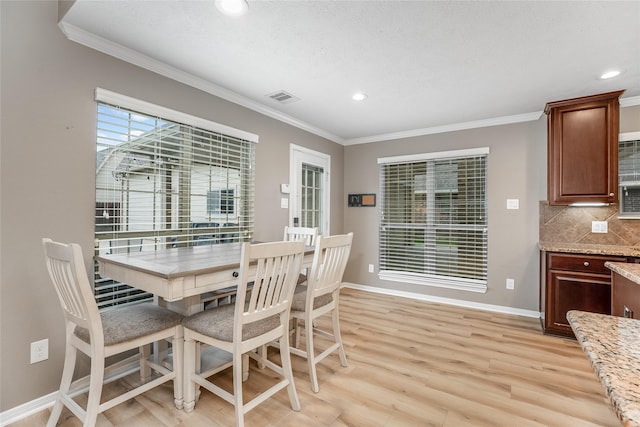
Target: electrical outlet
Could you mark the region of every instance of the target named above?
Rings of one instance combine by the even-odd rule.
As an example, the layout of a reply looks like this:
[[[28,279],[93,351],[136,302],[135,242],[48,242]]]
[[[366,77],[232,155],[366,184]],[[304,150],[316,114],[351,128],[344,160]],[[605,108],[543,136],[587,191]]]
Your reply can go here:
[[[31,345],[30,363],[33,364],[38,362],[43,361],[48,359],[48,339],[43,339],[43,340],[32,342]]]
[[[368,269],[369,273],[374,273],[374,264],[369,264]]]
[[[514,279],[507,278],[506,281],[506,289],[513,290],[514,288]]]

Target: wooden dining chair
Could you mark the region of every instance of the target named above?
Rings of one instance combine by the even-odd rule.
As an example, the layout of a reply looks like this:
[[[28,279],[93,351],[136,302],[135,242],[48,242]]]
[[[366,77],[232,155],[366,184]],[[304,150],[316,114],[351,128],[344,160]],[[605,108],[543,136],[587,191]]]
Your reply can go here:
[[[81,248],[78,244],[63,244],[44,238],[43,243],[47,268],[63,309],[66,328],[66,351],[61,383],[47,426],[55,427],[64,405],[82,421],[84,427],[95,426],[98,414],[165,382],[173,380],[175,405],[182,408],[182,360],[183,338],[181,322],[181,315],[151,303],[144,303],[103,312],[99,312],[86,271]],[[106,378],[107,382],[120,378],[114,373],[138,359],[142,384],[120,395],[101,403],[102,388]],[[174,369],[167,368],[162,363],[149,357],[149,343],[171,339]],[[78,350],[91,358],[90,375],[72,382]],[[105,365],[105,358],[134,349],[140,349],[138,354],[110,365]],[[89,385],[86,408],[82,408],[73,398],[87,380]],[[158,373],[151,379],[152,370]]]
[[[294,383],[290,359],[288,326],[291,303],[304,256],[304,242],[275,242],[258,244],[243,243],[238,286],[235,303],[211,308],[186,318],[183,322],[185,341],[185,398],[184,409],[188,412],[194,409],[198,388],[201,386],[234,405],[237,426],[244,426],[244,414],[251,410],[282,389],[287,388],[292,409],[299,412],[300,406]],[[233,393],[226,391],[206,378],[211,374],[198,372],[197,347],[202,343],[221,349],[232,354],[233,378]],[[242,362],[244,354],[279,374],[282,379],[247,402],[243,402],[243,369]],[[280,347],[281,365],[268,360],[262,349],[271,341],[277,341]]]
[[[291,312],[295,331],[294,346],[290,347],[291,353],[307,359],[312,388],[313,392],[319,392],[319,387],[316,369],[316,365],[334,351],[338,350],[342,367],[347,367],[347,361],[340,333],[339,314],[339,294],[344,273],[350,253],[353,236],[353,232],[344,235],[324,236],[319,236],[316,241],[313,262],[305,284],[298,285],[294,294]],[[317,355],[314,342],[314,333],[330,339],[333,343]],[[326,331],[317,327],[316,319],[331,312],[332,326],[333,332]],[[305,334],[305,346],[304,350],[300,348],[300,321],[304,322]]]
[[[283,240],[288,241],[292,241],[303,240],[307,246],[313,246],[318,235],[319,230],[318,227],[293,227],[285,226],[284,231],[284,236]]]

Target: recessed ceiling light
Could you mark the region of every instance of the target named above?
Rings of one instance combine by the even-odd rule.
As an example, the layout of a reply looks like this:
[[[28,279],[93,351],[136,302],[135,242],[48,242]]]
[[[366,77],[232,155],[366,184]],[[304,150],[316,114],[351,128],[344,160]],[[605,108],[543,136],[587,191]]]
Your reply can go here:
[[[248,12],[248,3],[244,0],[215,0],[215,5],[218,10],[222,13],[229,16],[242,16]]]
[[[366,99],[367,97],[367,95],[366,94],[361,92],[356,92],[352,97],[353,100],[358,101],[362,101]]]
[[[614,70],[603,73],[600,77],[602,79],[609,79],[618,76],[620,73],[621,72],[617,70]]]

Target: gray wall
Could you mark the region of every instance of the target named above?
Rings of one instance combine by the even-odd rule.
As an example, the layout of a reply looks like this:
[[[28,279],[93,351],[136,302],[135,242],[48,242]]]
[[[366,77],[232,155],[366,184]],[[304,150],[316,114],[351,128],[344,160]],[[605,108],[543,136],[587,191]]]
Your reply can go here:
[[[464,149],[487,146],[491,149],[488,158],[488,208],[489,212],[488,257],[488,289],[485,294],[385,281],[380,280],[377,275],[378,259],[377,244],[378,211],[370,208],[347,208],[345,212],[345,229],[354,231],[354,249],[345,280],[361,284],[440,297],[457,299],[537,311],[538,287],[538,201],[546,197],[546,122],[543,116],[539,121],[438,134],[385,142],[350,146],[345,147],[345,193],[374,192],[378,194],[379,184],[377,158],[396,155]],[[520,210],[506,210],[506,201],[509,197],[520,199]],[[514,278],[516,290],[510,291],[505,289],[505,278]],[[368,264],[375,264],[376,273],[368,273]]]
[[[57,26],[57,5],[55,1],[32,2],[15,2],[1,1],[0,5],[1,29],[1,108],[2,116],[0,164],[1,208],[0,224],[1,240],[0,301],[1,366],[0,411],[4,411],[54,391],[58,386],[62,367],[64,342],[62,313],[44,265],[40,238],[47,236],[63,241],[74,241],[81,244],[87,259],[93,257],[96,107],[93,89],[100,87],[260,135],[256,153],[256,240],[281,240],[283,227],[288,222],[288,210],[280,208],[280,184],[289,182],[289,144],[293,143],[331,155],[332,168],[331,233],[343,232],[343,147],[321,138],[67,40]],[[48,361],[29,365],[30,343],[45,338],[50,339],[50,356]]]
[[[546,142],[546,116],[542,115],[538,121],[453,132],[345,147],[345,193],[379,193],[379,183],[377,158],[382,157],[490,146],[488,161],[489,244],[488,253],[488,291],[484,294],[384,281],[378,279],[378,210],[371,208],[345,208],[345,229],[355,234],[351,258],[344,281],[376,287],[485,304],[502,306],[537,312],[539,303],[539,253],[538,249],[539,213],[539,200],[546,200],[547,147]],[[621,108],[620,119],[620,132],[640,131],[640,106]],[[520,210],[506,210],[506,199],[517,198],[520,202]],[[515,279],[515,290],[507,290],[504,284],[507,278]],[[375,264],[375,273],[368,273],[368,264]]]
[[[331,155],[331,233],[355,231],[352,259],[344,280],[361,284],[537,311],[538,279],[538,201],[546,198],[546,118],[533,122],[344,147],[66,40],[57,27],[57,6],[55,1],[31,2],[0,1],[1,77],[0,226],[0,412],[52,392],[57,388],[62,367],[64,338],[62,314],[45,269],[40,241],[43,236],[81,243],[88,260],[93,254],[96,105],[92,94],[96,86],[258,134],[256,185],[256,239],[278,240],[288,219],[287,210],[280,208],[279,184],[289,182],[288,159],[290,142]],[[375,274],[366,273],[369,262],[377,266],[377,208],[346,208],[346,193],[378,193],[377,157],[477,147],[489,145],[489,284],[487,294],[475,294],[380,281]],[[44,338],[50,339],[50,360],[29,365],[29,343]],[[621,112],[621,132],[640,131],[640,106]],[[506,198],[520,198],[520,211],[506,211]],[[515,291],[504,290],[505,278],[515,278]]]

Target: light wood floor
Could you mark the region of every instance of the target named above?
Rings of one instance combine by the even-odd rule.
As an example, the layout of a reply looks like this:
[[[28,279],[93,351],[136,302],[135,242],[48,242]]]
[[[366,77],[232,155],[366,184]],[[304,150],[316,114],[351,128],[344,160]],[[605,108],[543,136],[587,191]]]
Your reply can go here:
[[[297,414],[290,409],[286,390],[245,415],[246,426],[440,426],[453,427],[476,426],[620,426],[589,363],[576,341],[541,334],[538,320],[374,294],[345,288],[341,295],[341,324],[350,367],[342,368],[335,354],[326,359],[319,368],[320,393],[311,393],[305,361],[294,356],[294,374],[302,408]],[[99,416],[98,426],[234,426],[234,414],[232,406],[204,390],[195,410],[189,414],[175,409],[172,403],[172,390],[169,384],[124,403]],[[246,395],[273,379],[267,370],[261,371],[251,364],[251,376],[245,386]],[[49,413],[48,409],[16,423],[12,427],[44,425]],[[66,427],[82,425],[66,409],[58,425]],[[121,380],[105,388],[105,393],[119,387],[127,387],[126,381]],[[220,381],[230,384],[230,375],[224,373]]]

